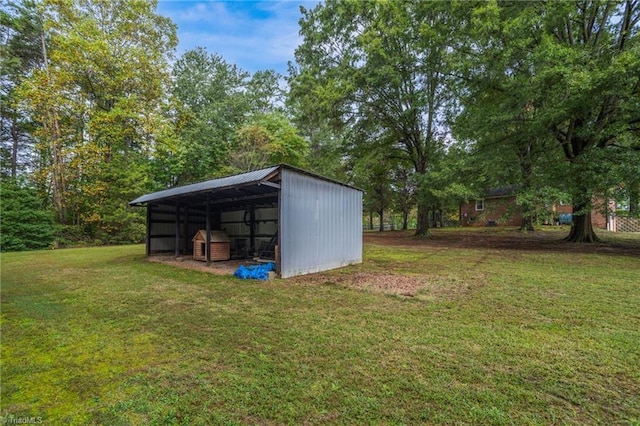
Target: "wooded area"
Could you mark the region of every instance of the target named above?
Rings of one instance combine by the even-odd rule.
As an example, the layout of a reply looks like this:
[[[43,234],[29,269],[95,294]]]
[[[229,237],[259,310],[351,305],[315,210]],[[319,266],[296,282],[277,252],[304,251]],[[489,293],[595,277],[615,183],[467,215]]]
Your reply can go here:
[[[526,213],[522,229],[533,229],[536,213],[561,200],[571,202],[575,213],[569,241],[597,241],[590,219],[593,199],[614,199],[620,207],[619,214],[640,214],[640,0],[543,2],[395,2],[327,1],[311,10],[301,9],[300,29],[303,39],[285,77],[269,69],[250,74],[216,54],[199,47],[176,58],[176,25],[156,12],[156,1],[112,0],[29,0],[8,3],[1,11],[1,98],[2,251],[69,245],[136,242],[144,239],[144,215],[126,203],[147,192],[285,162],[365,189],[365,211],[377,216],[382,227],[384,214],[397,214],[404,229],[414,217],[417,235],[428,237],[428,227],[441,224],[445,216],[457,213],[460,202],[481,196],[488,188],[517,185],[517,202]]]

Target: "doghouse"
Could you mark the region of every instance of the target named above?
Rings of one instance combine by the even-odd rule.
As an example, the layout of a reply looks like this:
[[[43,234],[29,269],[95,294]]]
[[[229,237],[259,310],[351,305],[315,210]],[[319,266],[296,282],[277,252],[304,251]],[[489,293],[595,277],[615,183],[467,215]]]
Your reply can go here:
[[[211,261],[230,260],[230,240],[226,233],[222,231],[210,231],[210,257]],[[202,261],[206,261],[206,230],[199,230],[193,238],[193,256],[194,260]]]

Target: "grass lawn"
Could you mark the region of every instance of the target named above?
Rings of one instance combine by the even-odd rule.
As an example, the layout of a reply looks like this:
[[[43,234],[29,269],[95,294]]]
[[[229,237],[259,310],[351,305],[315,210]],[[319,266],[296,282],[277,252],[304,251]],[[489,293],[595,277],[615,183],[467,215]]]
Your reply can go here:
[[[416,241],[401,233],[384,233],[398,238],[365,238],[364,263],[319,275],[267,282],[251,282],[145,261],[143,245],[2,254],[2,390],[2,420],[21,417],[41,417],[44,424],[380,424],[640,424],[640,259],[633,250],[640,245],[640,236],[621,238],[610,233],[595,252],[575,250],[575,245],[554,243],[562,235],[547,231],[542,238],[554,240],[540,247],[515,244],[483,247],[468,243],[470,233],[435,230],[433,241]],[[352,287],[358,277],[408,277],[425,285],[411,297]]]

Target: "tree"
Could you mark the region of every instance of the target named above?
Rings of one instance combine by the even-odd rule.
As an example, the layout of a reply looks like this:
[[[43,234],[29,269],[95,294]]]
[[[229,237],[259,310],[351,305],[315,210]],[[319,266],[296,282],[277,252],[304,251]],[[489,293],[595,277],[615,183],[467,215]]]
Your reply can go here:
[[[281,75],[272,70],[265,70],[255,72],[246,84],[246,93],[249,99],[249,103],[253,114],[266,114],[272,112],[283,112],[284,100],[285,95],[280,86]]]
[[[466,54],[469,86],[464,103],[470,114],[486,114],[479,107],[490,99],[504,99],[509,96],[518,101],[518,105],[497,102],[492,112],[507,115],[528,114],[521,128],[530,138],[535,134],[542,140],[554,139],[556,147],[562,151],[563,159],[554,161],[558,168],[564,168],[564,182],[569,185],[574,209],[574,223],[567,240],[575,242],[592,242],[598,240],[592,228],[590,212],[600,176],[595,171],[600,168],[592,161],[616,154],[613,149],[634,150],[631,134],[637,135],[640,130],[640,46],[638,42],[638,23],[640,19],[640,2],[636,0],[621,1],[601,1],[486,3],[475,7]],[[499,132],[499,124],[495,122],[494,130]]]
[[[345,136],[341,126],[336,126],[324,117],[317,107],[318,98],[304,88],[305,83],[298,81],[300,77],[297,73],[297,69],[290,63],[289,70],[289,82],[294,85],[294,90],[287,91],[286,104],[286,109],[292,117],[293,122],[301,135],[308,141],[309,149],[308,168],[321,175],[343,181],[349,181],[347,170],[348,166],[345,153],[347,149]]]
[[[258,114],[235,132],[235,143],[230,155],[230,164],[237,172],[244,172],[276,164],[285,163],[304,168],[309,150],[307,143],[297,132],[286,117],[278,112],[270,114]]]
[[[427,174],[417,181],[417,185],[422,186],[421,196],[425,197],[424,201],[430,208],[432,215],[432,227],[439,223],[444,226],[445,217],[450,217],[452,212],[459,213],[460,202],[466,202],[472,198],[478,198],[488,185],[487,181],[489,174],[484,170],[477,170],[484,164],[464,142],[457,142],[450,145],[436,153],[434,164]]]
[[[389,152],[399,148],[403,160],[409,162],[419,177],[427,173],[434,150],[445,141],[447,133],[446,112],[452,101],[448,88],[449,76],[447,59],[454,30],[446,4],[420,2],[346,2],[328,1],[310,11],[302,9],[301,30],[303,42],[296,51],[297,67],[291,67],[290,84],[293,98],[297,98],[302,115],[321,116],[337,129],[348,128],[359,134],[358,143],[369,144],[383,141]],[[418,197],[418,223],[416,234],[425,237],[428,232],[428,206],[421,202],[424,197]]]
[[[0,233],[0,251],[16,251],[50,248],[54,240],[54,233],[53,218],[35,189],[29,187],[13,178],[2,178],[0,182],[0,191],[2,198],[0,205],[0,216],[1,220]]]
[[[155,14],[156,3],[121,0],[109,2],[85,0],[44,2],[40,13],[43,66],[23,81],[18,91],[20,99],[39,126],[34,134],[42,164],[34,174],[41,187],[50,187],[52,203],[59,223],[80,226],[92,235],[114,238],[116,233],[130,231],[125,223],[109,225],[103,206],[125,204],[130,200],[124,192],[115,190],[114,186],[126,181],[137,193],[144,192],[148,182],[141,175],[146,175],[147,160],[158,142],[157,132],[164,120],[160,106],[164,99],[164,89],[168,80],[168,59],[176,44],[175,27],[168,19]],[[114,180],[114,169],[126,178]]]
[[[530,77],[525,71],[494,78],[506,90],[501,90],[467,105],[465,109],[457,118],[455,129],[455,136],[468,143],[472,150],[473,156],[471,160],[482,179],[475,183],[475,194],[480,195],[491,188],[513,186],[517,189],[516,203],[520,206],[523,219],[521,225],[521,231],[533,231],[538,209],[552,201],[546,196],[556,193],[552,188],[563,181],[554,167],[561,157],[552,138],[530,125],[537,112],[529,103],[530,98],[526,92],[516,90]]]
[[[2,39],[0,49],[2,60],[0,66],[0,79],[1,83],[0,94],[0,135],[3,143],[0,149],[2,168],[0,173],[5,176],[15,177],[30,161],[33,140],[30,134],[33,129],[33,124],[28,115],[21,111],[16,96],[16,89],[31,72],[42,65],[40,27],[38,11],[35,3],[31,1],[26,1],[19,4],[15,3],[8,3],[6,9],[0,10],[0,21]]]
[[[182,184],[224,173],[257,165],[272,157],[268,150],[276,147],[275,133],[284,131],[283,115],[276,114],[283,102],[279,84],[280,76],[272,70],[259,71],[252,75],[236,66],[228,63],[218,54],[208,54],[203,47],[185,53],[176,63],[173,70],[174,83],[173,95],[179,106],[176,115],[182,122],[178,131],[177,175],[174,184]],[[248,149],[245,159],[240,150]],[[267,144],[266,151],[259,146]]]
[[[401,230],[408,230],[409,216],[416,203],[417,184],[415,180],[415,174],[411,166],[401,161],[396,163],[390,171],[391,175],[392,205],[394,210],[400,213],[402,220]]]
[[[356,186],[364,190],[364,197],[363,202],[365,212],[369,212],[370,224],[372,230],[372,218],[374,213],[378,215],[379,221],[379,231],[384,232],[384,212],[392,207],[391,177],[389,173],[387,162],[383,154],[378,150],[374,150],[369,152],[358,155],[352,156],[353,163],[351,167],[353,175],[353,179]]]

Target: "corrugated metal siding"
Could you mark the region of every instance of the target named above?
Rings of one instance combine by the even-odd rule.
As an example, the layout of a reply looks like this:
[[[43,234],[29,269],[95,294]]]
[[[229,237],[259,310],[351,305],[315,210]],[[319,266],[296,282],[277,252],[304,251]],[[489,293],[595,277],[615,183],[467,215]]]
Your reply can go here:
[[[315,178],[285,168],[281,169],[280,246],[281,276],[284,278],[336,268],[350,264],[362,262],[362,192],[346,186]]]
[[[175,238],[167,237],[161,238],[155,238],[151,240],[151,250],[155,252],[155,251],[160,252],[173,252],[175,248]]]
[[[238,210],[240,211],[223,212],[221,216],[221,228],[226,231],[228,235],[232,236],[249,238],[250,234],[250,227],[243,223],[228,223],[231,222],[244,222],[245,214],[246,210]],[[277,219],[277,208],[255,208],[255,218],[256,222],[254,231],[256,235],[263,235],[267,234],[272,235],[277,231],[277,223],[273,220]]]
[[[234,248],[239,244],[249,250],[251,230],[244,222],[247,211],[243,209],[238,211],[223,212],[221,216],[221,227],[229,236],[232,240]],[[259,251],[263,245],[269,242],[277,230],[277,208],[255,208],[255,225],[254,229],[255,237],[255,249]]]
[[[175,211],[173,206],[166,206],[150,205],[146,207],[151,209],[150,217],[151,221],[147,226],[152,237],[150,247],[151,252],[173,252],[175,249]],[[206,225],[204,214],[182,207],[180,209],[180,222],[179,226],[180,238],[180,248],[182,252],[191,252],[193,247],[192,239],[198,230],[205,229]],[[185,214],[188,215],[189,222],[187,226],[184,225]],[[165,235],[158,239],[157,235]]]

